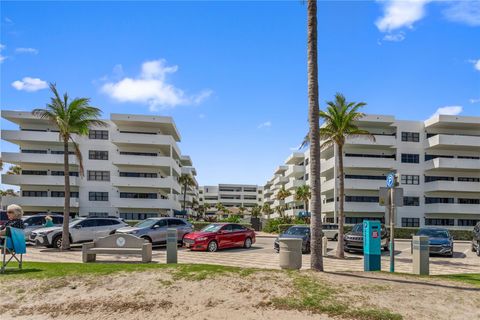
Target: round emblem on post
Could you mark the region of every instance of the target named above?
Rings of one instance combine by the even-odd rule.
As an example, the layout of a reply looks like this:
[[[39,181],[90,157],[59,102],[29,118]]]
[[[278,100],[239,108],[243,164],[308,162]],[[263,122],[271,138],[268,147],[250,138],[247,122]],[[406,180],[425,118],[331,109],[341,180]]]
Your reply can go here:
[[[125,242],[125,238],[121,237],[119,237],[118,239],[117,237],[116,243],[118,247],[122,247],[124,246],[126,241]]]

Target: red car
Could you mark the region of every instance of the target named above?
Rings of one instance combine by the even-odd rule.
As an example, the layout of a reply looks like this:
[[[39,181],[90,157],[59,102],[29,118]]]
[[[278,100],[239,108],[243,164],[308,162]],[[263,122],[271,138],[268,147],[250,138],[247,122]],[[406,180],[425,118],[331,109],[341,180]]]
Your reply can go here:
[[[250,248],[253,243],[255,243],[255,231],[238,224],[230,223],[214,223],[207,226],[200,231],[190,233],[184,236],[183,241],[184,247],[194,250],[214,252],[220,249],[238,247]]]

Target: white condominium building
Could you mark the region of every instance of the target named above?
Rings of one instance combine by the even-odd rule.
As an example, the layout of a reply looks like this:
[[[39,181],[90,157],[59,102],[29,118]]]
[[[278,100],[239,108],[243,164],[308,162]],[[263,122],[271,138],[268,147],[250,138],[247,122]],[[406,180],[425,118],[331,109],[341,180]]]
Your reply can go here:
[[[480,117],[437,115],[425,121],[412,121],[396,120],[393,116],[379,115],[368,115],[357,123],[361,128],[369,130],[375,137],[375,141],[363,138],[348,139],[343,151],[345,178],[345,209],[346,223],[351,224],[360,222],[364,219],[378,218],[383,219],[385,208],[379,205],[378,188],[385,186],[386,175],[390,172],[396,172],[400,186],[404,189],[404,205],[397,209],[396,225],[404,227],[443,226],[451,228],[470,228],[480,220]],[[275,176],[265,184],[265,201],[274,207],[281,203],[274,197],[282,184],[293,193],[296,186],[309,183],[309,151],[293,153],[275,172]],[[336,220],[338,212],[338,156],[335,148],[331,147],[321,151],[322,212],[324,221],[332,222]],[[297,202],[291,196],[284,201],[288,208],[286,214],[294,214],[303,209],[303,203]]]
[[[210,205],[208,212],[216,212],[215,205],[220,202],[225,208],[236,208],[243,207],[248,210],[256,205],[261,206],[263,203],[263,187],[255,185],[231,184],[220,184],[217,186],[199,186],[199,199],[200,204],[206,203]]]
[[[180,201],[183,209],[183,203],[185,199],[185,208],[188,214],[191,215],[195,213],[195,209],[199,204],[199,191],[198,187],[199,187],[196,177],[197,173],[194,167],[190,156],[181,156],[180,162],[182,167],[181,168],[181,173],[185,175],[190,175],[195,185],[187,186],[186,194],[184,186],[181,186],[181,192]]]
[[[126,219],[143,219],[156,216],[173,215],[181,210],[180,195],[182,191],[177,179],[184,169],[195,172],[188,157],[183,157],[177,145],[181,138],[172,117],[120,114],[111,114],[107,127],[92,127],[87,137],[74,137],[83,155],[84,177],[79,175],[79,164],[73,152],[73,146],[69,153],[71,193],[71,215],[90,216],[119,216]],[[19,152],[2,152],[2,161],[22,167],[19,175],[2,175],[2,183],[20,187],[20,197],[2,197],[2,207],[14,203],[21,205],[27,214],[42,212],[59,213],[63,212],[64,194],[63,143],[59,141],[58,132],[55,127],[45,120],[35,117],[30,112],[2,111],[2,117],[18,125],[20,130],[1,130],[1,138],[19,146]]]

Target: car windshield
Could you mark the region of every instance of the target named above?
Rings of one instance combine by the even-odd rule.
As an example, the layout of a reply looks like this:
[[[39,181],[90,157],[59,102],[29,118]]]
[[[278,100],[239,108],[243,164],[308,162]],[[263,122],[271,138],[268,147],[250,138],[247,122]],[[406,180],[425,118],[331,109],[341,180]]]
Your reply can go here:
[[[70,221],[69,226],[71,227],[75,225],[79,222],[85,219],[78,218],[74,218],[74,219]]]
[[[285,234],[290,235],[303,235],[308,234],[309,230],[309,228],[303,227],[290,227],[285,233]]]
[[[155,219],[147,219],[145,220],[140,222],[135,225],[135,227],[140,228],[148,228],[153,226],[159,220]]]
[[[352,232],[363,232],[363,224],[357,224],[352,228]]]
[[[204,232],[216,232],[224,225],[215,224],[211,224],[205,227],[200,231]]]
[[[417,235],[420,236],[426,236],[434,238],[449,238],[448,232],[445,230],[426,229],[422,229],[418,231]]]

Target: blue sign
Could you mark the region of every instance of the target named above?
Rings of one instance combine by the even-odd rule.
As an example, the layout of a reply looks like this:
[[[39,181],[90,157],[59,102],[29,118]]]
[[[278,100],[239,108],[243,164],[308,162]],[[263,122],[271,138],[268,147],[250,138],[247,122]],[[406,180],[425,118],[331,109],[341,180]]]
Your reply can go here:
[[[395,177],[393,173],[389,173],[387,176],[386,180],[386,184],[387,188],[393,188],[394,186]]]

